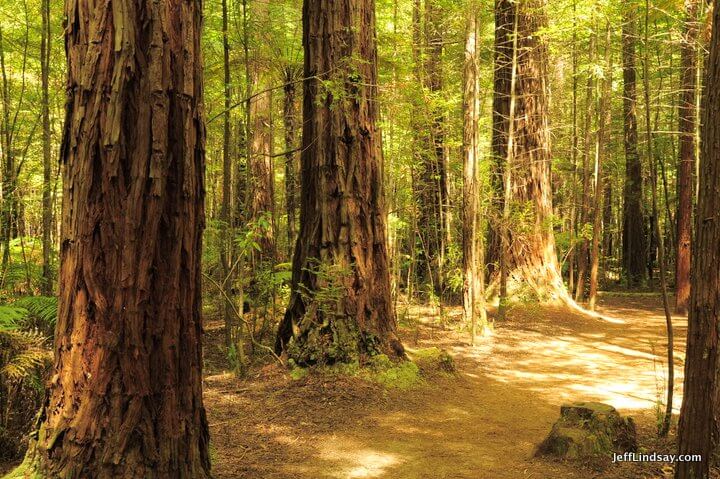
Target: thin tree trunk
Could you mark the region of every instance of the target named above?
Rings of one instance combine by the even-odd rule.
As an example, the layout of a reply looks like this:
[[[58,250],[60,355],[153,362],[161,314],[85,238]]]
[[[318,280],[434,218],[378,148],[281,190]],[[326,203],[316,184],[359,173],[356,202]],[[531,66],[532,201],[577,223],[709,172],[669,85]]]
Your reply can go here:
[[[594,188],[593,232],[591,248],[591,262],[588,307],[593,312],[597,303],[601,249],[600,244],[603,237],[603,220],[605,200],[604,196],[605,180],[603,169],[603,165],[606,160],[607,152],[606,139],[610,137],[611,121],[611,101],[612,73],[613,69],[611,47],[611,29],[609,21],[606,26],[606,34],[604,58],[605,70],[601,87],[598,131],[597,140],[598,150],[596,158]]]
[[[46,295],[52,295],[53,281],[51,265],[52,242],[51,241],[52,219],[51,184],[52,180],[51,155],[51,140],[49,102],[49,78],[51,45],[50,4],[49,0],[42,0],[41,4],[42,16],[40,61],[41,65],[42,113],[43,141],[43,179],[42,202],[42,249],[43,263],[41,292]]]
[[[676,231],[677,245],[675,266],[676,300],[675,309],[677,313],[686,314],[690,292],[690,271],[692,224],[692,216],[694,188],[693,174],[695,163],[695,121],[696,57],[697,53],[696,48],[698,37],[697,0],[685,0],[686,17],[681,48],[681,76],[680,99],[678,110],[679,126],[679,158],[677,176],[677,199],[678,197]]]
[[[592,121],[594,106],[593,91],[594,93],[594,71],[589,70],[587,79],[585,108],[584,129],[585,140],[583,154],[583,175],[582,198],[580,216],[580,226],[581,232],[585,230],[586,226],[589,222],[590,212],[590,159],[593,142],[593,128]],[[577,283],[576,282],[575,301],[580,301],[584,298],[585,286],[588,262],[589,248],[588,239],[585,235],[581,235],[579,241]],[[590,37],[589,46],[589,64],[593,66],[596,46],[596,36],[593,32]]]
[[[231,184],[232,169],[231,158],[231,113],[230,109],[231,101],[230,51],[228,35],[228,7],[227,0],[222,0],[223,69],[224,79],[223,145],[222,158],[223,162],[222,173],[222,194],[220,210],[220,217],[222,232],[220,240],[220,261],[223,274],[222,283],[224,289],[223,316],[225,331],[225,344],[228,349],[233,347],[232,334],[234,314],[230,300],[232,282],[229,277],[232,260],[231,248],[232,240],[231,215],[231,203],[232,199]]]
[[[629,286],[633,287],[641,285],[645,281],[646,265],[646,242],[644,234],[644,221],[642,207],[642,169],[640,157],[638,152],[636,75],[636,38],[637,32],[636,15],[631,6],[625,13],[622,31],[623,73],[623,89],[624,141],[626,166],[625,171],[625,178],[623,218],[623,269],[626,275]]]
[[[479,215],[479,185],[478,162],[480,153],[478,123],[480,116],[480,85],[478,71],[478,35],[477,6],[474,1],[468,5],[465,46],[463,105],[464,114],[463,131],[464,166],[463,173],[463,216],[462,220],[463,242],[463,268],[464,272],[463,295],[463,307],[465,322],[471,329],[471,343],[473,346],[479,329],[483,333],[488,326],[485,313],[484,294],[484,279],[482,246],[479,231],[480,220]]]
[[[34,445],[29,450],[24,466],[44,477],[133,478],[210,478],[208,426],[202,400],[201,240],[204,223],[204,166],[205,132],[202,103],[203,79],[200,44],[202,15],[200,2],[186,2],[181,9],[166,0],[96,4],[70,0],[64,5],[68,23],[65,33],[68,56],[68,98],[61,154],[64,176],[59,285],[59,308],[55,336],[55,363]]]
[[[287,65],[285,69],[284,82],[285,80],[283,110],[283,117],[285,137],[285,197],[287,221],[287,257],[291,259],[297,233],[296,228],[296,201],[297,179],[297,134],[298,124],[297,117],[295,81],[299,78],[301,73],[294,65]]]
[[[386,215],[384,203],[381,135],[377,125],[377,51],[375,43],[375,0],[305,0],[303,9],[304,78],[302,172],[300,231],[293,261],[292,291],[289,305],[278,331],[276,350],[285,353],[298,364],[306,364],[362,361],[370,355],[380,352],[396,357],[404,357],[404,350],[398,338],[391,294],[386,239]],[[341,95],[324,87],[326,80],[343,89]]]
[[[657,183],[658,170],[653,151],[653,134],[651,125],[649,83],[648,27],[649,7],[648,0],[645,0],[645,46],[644,73],[643,77],[644,85],[646,132],[646,140],[647,154],[651,169],[650,173],[652,193],[652,207],[654,222],[654,232],[656,237],[661,291],[666,322],[666,328],[668,340],[666,352],[668,364],[666,407],[664,418],[659,432],[660,436],[666,436],[669,432],[672,413],[674,386],[674,337],[671,312],[668,298],[666,280],[666,267],[663,237],[660,230],[659,221]]]
[[[684,382],[684,392],[678,431],[678,454],[700,454],[703,460],[696,462],[680,462],[676,464],[675,479],[705,479],[709,477],[709,464],[718,439],[716,418],[718,407],[718,338],[720,311],[720,222],[717,215],[720,210],[720,197],[717,193],[720,189],[720,8],[713,11],[713,24],[709,58],[706,65],[706,80],[702,112],[701,169],[695,228],[696,236],[692,253],[691,270],[691,288]]]

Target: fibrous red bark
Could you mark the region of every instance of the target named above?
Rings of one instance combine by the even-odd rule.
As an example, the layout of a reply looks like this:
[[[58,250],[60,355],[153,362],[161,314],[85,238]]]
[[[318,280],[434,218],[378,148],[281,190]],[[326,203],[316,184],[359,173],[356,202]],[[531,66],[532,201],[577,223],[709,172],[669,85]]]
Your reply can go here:
[[[66,47],[68,59],[66,120],[61,154],[64,167],[59,308],[55,340],[55,364],[37,434],[23,467],[46,478],[209,478],[208,427],[202,401],[201,302],[201,240],[204,223],[204,189],[203,180],[205,132],[202,101],[201,2],[174,3],[167,0],[130,2],[126,0],[95,4],[72,0],[66,2]]]
[[[391,295],[386,243],[386,222],[383,196],[381,136],[377,125],[377,55],[375,41],[374,0],[306,0],[303,7],[304,57],[303,146],[301,156],[301,201],[300,230],[293,261],[292,295],[277,336],[276,350],[285,352],[299,364],[346,362],[381,352],[395,357],[403,355],[403,348],[398,339]]]

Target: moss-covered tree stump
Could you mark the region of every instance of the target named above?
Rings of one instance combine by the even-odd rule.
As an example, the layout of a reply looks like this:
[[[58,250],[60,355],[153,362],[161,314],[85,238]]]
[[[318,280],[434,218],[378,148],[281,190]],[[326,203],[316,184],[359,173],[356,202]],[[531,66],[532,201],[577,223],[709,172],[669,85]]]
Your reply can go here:
[[[637,448],[636,427],[631,417],[622,417],[613,406],[595,402],[579,402],[561,406],[561,417],[553,426],[549,435],[538,447],[536,455],[550,455],[572,459],[605,456],[609,456],[613,453],[635,452]]]

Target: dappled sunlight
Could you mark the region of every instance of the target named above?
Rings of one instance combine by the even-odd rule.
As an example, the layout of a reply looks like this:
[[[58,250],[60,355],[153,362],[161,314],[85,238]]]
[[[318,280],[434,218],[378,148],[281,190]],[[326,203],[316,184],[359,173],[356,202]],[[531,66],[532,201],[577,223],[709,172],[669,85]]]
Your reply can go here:
[[[341,479],[386,477],[383,475],[389,467],[403,462],[397,455],[366,448],[355,441],[334,437],[323,438],[318,453],[319,460],[336,462],[338,466],[328,476]]]
[[[553,404],[577,400],[591,400],[609,403],[620,409],[635,410],[654,408],[664,400],[667,374],[665,324],[658,297],[649,297],[634,301],[643,309],[636,310],[616,303],[618,299],[609,298],[601,304],[598,313],[571,307],[529,305],[511,309],[506,323],[496,323],[496,333],[493,337],[480,338],[476,347],[469,347],[464,341],[449,343],[444,346],[456,357],[475,362],[487,378],[522,388]],[[676,317],[675,336],[675,390],[674,411],[679,413],[683,369],[682,364],[686,322]],[[478,377],[474,373],[467,377]]]

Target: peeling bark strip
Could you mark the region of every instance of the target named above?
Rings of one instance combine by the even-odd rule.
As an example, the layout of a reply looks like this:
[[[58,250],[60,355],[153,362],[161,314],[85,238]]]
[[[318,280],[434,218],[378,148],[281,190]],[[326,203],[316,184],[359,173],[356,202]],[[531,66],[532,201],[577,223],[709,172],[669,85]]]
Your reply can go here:
[[[26,463],[46,478],[209,478],[208,427],[202,402],[200,288],[201,235],[204,225],[204,150],[205,138],[201,50],[201,0],[177,2],[166,0],[115,0],[96,3],[73,0],[66,1],[66,47],[68,58],[68,96],[62,154],[64,169],[59,310],[56,333],[55,367],[35,447],[30,450]]]
[[[303,8],[304,77],[304,110],[300,231],[293,262],[293,292],[277,337],[276,350],[283,351],[300,364],[349,362],[369,353],[383,352],[396,357],[404,353],[396,334],[396,325],[391,297],[386,242],[383,196],[381,135],[377,126],[377,54],[375,42],[374,0],[305,0]]]

